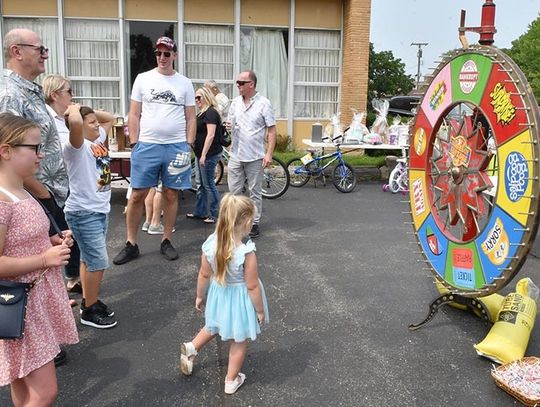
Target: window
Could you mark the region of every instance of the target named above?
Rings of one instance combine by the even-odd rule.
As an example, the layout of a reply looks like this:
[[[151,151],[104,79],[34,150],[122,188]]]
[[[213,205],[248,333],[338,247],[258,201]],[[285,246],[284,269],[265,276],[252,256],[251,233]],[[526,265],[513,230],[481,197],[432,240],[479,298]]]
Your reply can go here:
[[[230,98],[233,98],[234,63],[234,28],[230,26],[185,24],[185,68],[186,76],[191,79],[194,85],[195,89],[202,86],[206,80],[214,79],[220,87],[221,91]]]
[[[339,31],[329,31],[300,29],[295,31],[295,51],[294,116],[309,118],[329,118],[338,111],[338,98],[340,55],[341,40]]]
[[[120,72],[119,25],[117,20],[87,20],[65,19],[65,28],[66,75],[72,82],[75,102],[97,109],[101,108],[114,114],[121,114],[120,109]]]
[[[258,81],[257,85],[257,89],[261,94],[269,99],[272,104],[276,118],[283,118],[287,117],[287,77],[288,55],[287,51],[288,31],[280,29],[274,29],[242,27],[241,31],[240,48],[240,71],[252,70],[256,73]]]
[[[137,75],[154,68],[158,65],[154,52],[157,39],[164,36],[174,39],[175,24],[168,22],[131,21],[129,24],[130,34],[130,80],[128,92],[129,93]]]
[[[45,47],[49,48],[48,58],[45,62],[45,73],[39,76],[36,80],[39,84],[45,75],[50,74],[55,74],[59,72],[58,53],[58,45],[60,40],[58,37],[58,20],[56,19],[41,18],[37,19],[33,18],[4,18],[4,34],[13,29],[18,28],[24,28],[29,29],[35,32],[40,36]]]

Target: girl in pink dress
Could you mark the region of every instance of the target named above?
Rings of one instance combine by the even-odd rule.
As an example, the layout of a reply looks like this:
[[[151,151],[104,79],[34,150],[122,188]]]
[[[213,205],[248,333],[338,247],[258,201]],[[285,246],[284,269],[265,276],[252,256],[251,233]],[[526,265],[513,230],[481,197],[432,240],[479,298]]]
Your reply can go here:
[[[30,282],[37,279],[37,284],[29,291],[24,336],[14,340],[0,340],[0,386],[10,384],[12,400],[15,406],[37,405],[50,406],[57,397],[57,380],[53,359],[60,351],[59,344],[73,344],[78,342],[78,334],[61,273],[61,266],[67,265],[73,240],[69,230],[62,235],[48,236],[49,221],[41,206],[24,189],[23,180],[36,172],[43,158],[40,128],[33,122],[9,113],[0,113],[0,279],[22,282]]]

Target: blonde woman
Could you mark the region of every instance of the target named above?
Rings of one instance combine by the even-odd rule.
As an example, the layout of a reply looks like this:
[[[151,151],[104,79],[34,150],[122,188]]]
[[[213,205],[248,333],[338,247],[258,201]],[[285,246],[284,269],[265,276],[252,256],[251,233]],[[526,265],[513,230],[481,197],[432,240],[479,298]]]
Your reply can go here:
[[[221,157],[222,148],[220,142],[220,135],[218,130],[220,129],[221,118],[216,108],[216,101],[209,88],[198,88],[195,94],[195,101],[198,112],[197,117],[196,138],[193,147],[196,158],[196,167],[199,172],[200,178],[200,185],[197,190],[197,199],[194,212],[186,215],[189,218],[203,219],[205,223],[211,224],[215,223],[218,215],[219,201],[219,195],[214,180],[214,174],[217,163]]]

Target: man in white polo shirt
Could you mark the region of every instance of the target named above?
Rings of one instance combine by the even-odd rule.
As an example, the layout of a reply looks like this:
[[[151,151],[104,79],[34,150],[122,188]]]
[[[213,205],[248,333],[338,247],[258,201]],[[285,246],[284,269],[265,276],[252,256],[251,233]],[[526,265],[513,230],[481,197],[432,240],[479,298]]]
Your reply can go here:
[[[127,241],[125,246],[113,260],[114,264],[124,264],[138,257],[137,235],[142,216],[145,198],[151,187],[157,186],[160,179],[163,185],[162,195],[164,206],[164,231],[160,251],[167,260],[174,260],[178,258],[178,253],[170,241],[177,214],[178,200],[178,190],[191,188],[191,145],[195,140],[196,123],[194,89],[191,81],[174,70],[173,63],[177,57],[177,47],[174,41],[166,36],[157,39],[155,52],[157,63],[156,68],[138,75],[132,89],[130,109],[128,116],[129,137],[133,147],[131,158],[131,185],[133,189],[128,203],[126,216],[127,230]]]
[[[250,197],[255,203],[257,211],[249,237],[258,237],[260,233],[259,224],[262,213],[262,184],[264,168],[272,162],[272,156],[276,141],[276,125],[272,106],[269,100],[256,91],[257,77],[253,71],[246,71],[239,74],[236,81],[240,96],[234,98],[229,108],[227,124],[232,132],[231,156],[228,163],[228,184],[230,192],[234,194],[241,194],[247,180],[247,187]]]

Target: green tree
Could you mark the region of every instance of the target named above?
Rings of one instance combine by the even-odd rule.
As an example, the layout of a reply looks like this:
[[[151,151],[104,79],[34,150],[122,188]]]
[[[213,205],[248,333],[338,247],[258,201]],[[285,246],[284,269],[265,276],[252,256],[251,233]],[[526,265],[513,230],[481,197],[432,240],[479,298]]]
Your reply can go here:
[[[391,51],[387,51],[375,52],[373,44],[369,43],[369,72],[368,95],[368,109],[370,109],[372,99],[376,97],[387,96],[404,95],[410,92],[414,87],[414,79],[409,75],[405,75],[405,65],[400,58],[396,59]]]
[[[532,88],[537,100],[540,101],[540,18],[540,14],[539,17],[530,24],[526,33],[522,35],[517,39],[513,41],[511,49],[507,51],[509,55],[520,67],[526,76]]]

